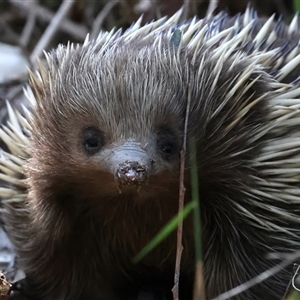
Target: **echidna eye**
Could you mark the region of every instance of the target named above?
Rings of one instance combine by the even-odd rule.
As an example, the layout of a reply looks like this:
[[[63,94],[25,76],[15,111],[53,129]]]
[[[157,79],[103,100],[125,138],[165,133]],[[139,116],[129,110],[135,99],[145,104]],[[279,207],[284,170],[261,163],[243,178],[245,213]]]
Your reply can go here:
[[[165,128],[160,128],[160,129],[157,136],[157,142],[158,150],[160,151],[161,155],[164,159],[167,159],[174,155],[178,149],[176,136],[169,130]]]
[[[102,148],[103,144],[103,135],[100,131],[93,127],[88,127],[84,129],[83,134],[83,145],[86,152],[90,155],[92,155],[98,152]]]
[[[174,147],[175,146],[171,143],[168,143],[161,145],[161,151],[167,154],[172,154]]]

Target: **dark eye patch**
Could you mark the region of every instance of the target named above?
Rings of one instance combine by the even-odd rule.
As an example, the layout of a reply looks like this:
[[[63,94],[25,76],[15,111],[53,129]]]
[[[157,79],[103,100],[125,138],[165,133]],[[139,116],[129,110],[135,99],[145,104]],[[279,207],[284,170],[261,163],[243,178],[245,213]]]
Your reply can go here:
[[[103,147],[104,141],[103,133],[97,129],[93,127],[88,127],[84,129],[83,134],[83,145],[85,150],[89,155],[93,155],[98,152],[99,152],[102,147]]]
[[[163,158],[166,159],[170,158],[173,155],[178,152],[179,147],[177,138],[170,129],[166,128],[160,128],[157,135],[157,146],[158,150]]]

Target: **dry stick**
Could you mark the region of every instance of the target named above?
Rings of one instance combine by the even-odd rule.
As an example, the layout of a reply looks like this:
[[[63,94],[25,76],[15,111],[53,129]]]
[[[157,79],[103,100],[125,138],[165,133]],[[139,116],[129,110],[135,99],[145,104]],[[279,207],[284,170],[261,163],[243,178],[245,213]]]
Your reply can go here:
[[[31,1],[9,0],[10,3],[18,8],[22,11],[24,11],[28,14],[34,11],[35,13],[36,18],[43,21],[44,22],[51,22],[55,15],[56,14],[38,4],[31,4]],[[79,40],[83,40],[86,36],[88,31],[85,26],[81,25],[80,25],[70,20],[66,19],[61,22],[60,30],[71,35],[73,37]]]
[[[24,47],[26,47],[27,46],[30,39],[32,33],[34,29],[36,18],[36,11],[34,10],[30,10],[29,15],[29,17],[28,17],[24,28],[23,29],[20,39],[20,44]]]
[[[185,193],[184,180],[185,160],[186,148],[187,134],[188,118],[190,109],[191,95],[191,89],[189,86],[188,91],[188,95],[186,112],[184,130],[184,136],[182,149],[180,153],[180,176],[179,181],[180,179],[179,198],[179,206],[178,213],[181,217],[179,219],[177,233],[177,240],[176,259],[175,268],[174,281],[174,285],[172,289],[173,297],[174,300],[179,300],[179,285],[180,269],[181,259],[183,248],[182,244],[183,226],[182,213],[184,206],[184,199]]]
[[[108,1],[106,4],[97,16],[93,23],[92,29],[91,32],[91,39],[95,39],[98,35],[102,27],[102,25],[105,19],[109,13],[113,8],[119,1],[120,0],[114,0],[112,1]]]
[[[7,23],[6,21],[0,18],[0,24],[1,32],[3,32],[3,33],[1,37],[1,41],[5,43],[19,45],[19,35],[15,33]]]
[[[46,48],[54,34],[55,34],[64,18],[66,17],[69,12],[71,8],[75,2],[74,0],[64,0],[53,19],[52,20],[41,38],[32,53],[30,57],[30,61],[34,64],[34,63],[38,57],[40,57],[44,49]]]

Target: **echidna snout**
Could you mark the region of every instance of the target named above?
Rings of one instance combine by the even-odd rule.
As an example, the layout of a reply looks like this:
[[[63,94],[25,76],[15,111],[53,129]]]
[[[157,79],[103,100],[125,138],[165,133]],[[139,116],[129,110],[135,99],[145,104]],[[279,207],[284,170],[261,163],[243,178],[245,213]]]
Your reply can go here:
[[[147,184],[153,163],[146,151],[142,149],[139,143],[130,140],[126,142],[113,151],[113,154],[110,160],[110,166],[117,166],[114,176],[119,188],[132,187],[139,187],[145,184]]]

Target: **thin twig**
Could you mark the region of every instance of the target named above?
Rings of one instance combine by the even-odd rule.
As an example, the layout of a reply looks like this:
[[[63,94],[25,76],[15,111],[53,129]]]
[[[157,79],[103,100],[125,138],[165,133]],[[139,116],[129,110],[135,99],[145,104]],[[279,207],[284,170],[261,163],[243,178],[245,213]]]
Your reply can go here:
[[[91,36],[91,39],[95,39],[98,35],[101,29],[102,29],[102,25],[104,21],[109,13],[113,8],[119,1],[120,0],[115,0],[113,1],[108,1],[106,4],[97,16],[93,23],[93,24],[90,36]]]
[[[184,132],[183,144],[182,149],[180,153],[180,176],[179,181],[180,179],[179,198],[179,205],[178,214],[182,214],[184,206],[184,199],[186,188],[185,190],[184,181],[185,159],[187,139],[188,116],[189,116],[191,97],[191,90],[189,86],[188,93],[187,106],[185,119]],[[179,300],[179,287],[180,269],[181,259],[183,248],[182,244],[183,228],[183,220],[181,217],[179,220],[177,232],[177,245],[176,260],[175,267],[174,282],[174,286],[172,290],[174,300]]]
[[[8,38],[7,39],[3,39],[3,42],[10,44],[18,45],[24,57],[26,58],[30,68],[31,66],[29,59],[29,54],[26,47],[23,46],[20,41],[20,36],[14,32],[11,28],[5,21],[0,18],[0,27],[4,32],[3,36],[8,36]],[[11,79],[7,80],[10,81]]]
[[[56,33],[63,20],[67,15],[74,4],[76,0],[64,0],[53,19],[52,20],[39,41],[32,53],[30,57],[30,61],[34,64],[34,63],[38,57],[40,57],[44,49],[46,48],[54,34]]]
[[[183,226],[183,222],[181,217],[178,222],[177,237],[176,259],[175,265],[174,284],[174,285],[172,289],[173,297],[174,300],[178,300],[179,298],[179,289],[180,267],[183,248],[182,244]],[[181,214],[183,210],[184,206],[184,200],[185,190],[186,190],[184,186],[184,176],[185,156],[186,150],[185,146],[184,146],[180,153],[181,160],[180,163],[180,179],[179,200],[179,205],[178,214]]]
[[[8,25],[6,21],[0,18],[1,37],[1,42],[15,45],[19,45],[19,40],[20,38],[18,34]]]
[[[24,47],[26,47],[27,46],[34,28],[36,20],[36,11],[34,10],[30,10],[29,15],[29,16],[23,29],[20,39],[20,44]],[[32,2],[35,3],[35,2],[36,1]]]

